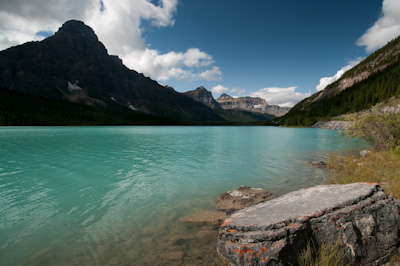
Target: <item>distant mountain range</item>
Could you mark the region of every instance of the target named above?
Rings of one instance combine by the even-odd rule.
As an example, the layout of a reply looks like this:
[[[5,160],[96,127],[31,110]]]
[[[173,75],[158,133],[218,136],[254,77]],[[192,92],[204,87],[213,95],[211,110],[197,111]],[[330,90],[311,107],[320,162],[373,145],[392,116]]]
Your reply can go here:
[[[195,100],[200,102],[219,112],[221,115],[221,109],[226,110],[231,110],[242,111],[255,114],[256,115],[269,115],[268,118],[275,117],[279,117],[287,113],[291,109],[288,107],[280,107],[277,105],[269,105],[264,99],[257,97],[232,97],[224,93],[216,100],[213,98],[212,93],[203,87],[200,87],[195,90],[184,93],[184,95],[188,96]]]
[[[354,67],[346,72],[340,79],[326,87],[325,89],[303,100],[293,107],[286,115],[271,122],[270,125],[303,126],[310,126],[319,121],[329,120],[336,116],[348,113],[353,113],[370,108],[377,103],[387,101],[393,97],[398,97],[400,94],[400,37],[398,37],[382,48],[378,50]]]
[[[273,116],[278,117],[285,115],[292,108],[288,107],[281,107],[277,105],[271,105],[266,102],[266,100],[259,97],[248,97],[250,96],[242,97],[232,97],[224,93],[216,100],[220,104],[223,109],[237,109],[251,112],[256,113],[268,114]]]

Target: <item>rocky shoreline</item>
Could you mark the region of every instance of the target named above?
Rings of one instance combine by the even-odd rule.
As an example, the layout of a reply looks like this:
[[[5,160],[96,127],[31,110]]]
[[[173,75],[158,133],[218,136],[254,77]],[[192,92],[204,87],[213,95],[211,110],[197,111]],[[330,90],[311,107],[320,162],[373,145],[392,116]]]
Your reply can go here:
[[[318,122],[312,126],[310,127],[314,128],[327,129],[341,130],[345,130],[351,126],[354,125],[354,121],[320,121]]]

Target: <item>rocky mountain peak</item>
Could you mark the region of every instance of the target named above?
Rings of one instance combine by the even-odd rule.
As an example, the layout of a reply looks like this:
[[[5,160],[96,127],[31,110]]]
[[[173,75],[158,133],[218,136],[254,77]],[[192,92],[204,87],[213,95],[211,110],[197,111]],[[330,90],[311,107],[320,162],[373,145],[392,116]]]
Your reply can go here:
[[[65,46],[72,46],[80,50],[86,47],[91,46],[91,48],[95,48],[100,49],[102,53],[107,53],[105,46],[101,43],[92,28],[86,25],[82,21],[74,20],[69,20],[63,24],[55,34],[55,35],[49,38],[44,41],[50,41],[55,42],[58,47],[61,43]]]
[[[217,101],[213,98],[212,93],[202,86],[201,86],[194,90],[185,93],[183,94],[191,98],[208,106],[211,108],[215,108],[220,109],[221,107]]]
[[[194,90],[199,92],[202,91],[204,92],[207,91],[208,92],[206,88],[202,86],[199,87],[195,89],[197,90]]]
[[[75,20],[70,20],[66,22],[61,26],[56,34],[73,34],[71,35],[77,34],[82,38],[95,41],[98,41],[98,38],[92,28],[86,25],[81,21]]]
[[[225,93],[222,93],[218,99],[217,100],[217,101],[226,100],[230,100],[234,98],[229,95]]]
[[[225,93],[223,93],[216,101],[220,104],[223,109],[237,109],[252,112],[260,113],[269,114],[273,115],[277,117],[285,115],[291,108],[285,107],[280,107],[276,105],[269,105],[266,100],[259,97],[252,97],[248,96],[244,97],[237,97],[235,98],[230,96]]]

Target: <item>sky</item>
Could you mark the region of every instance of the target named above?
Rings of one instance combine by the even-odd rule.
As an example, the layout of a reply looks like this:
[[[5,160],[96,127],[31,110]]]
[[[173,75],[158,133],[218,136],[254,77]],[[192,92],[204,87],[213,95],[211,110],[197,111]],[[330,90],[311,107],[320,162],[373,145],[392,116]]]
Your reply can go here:
[[[212,92],[216,99],[223,92],[233,96],[245,96],[262,97],[270,104],[277,104],[281,106],[292,106],[301,100],[322,89],[339,78],[347,70],[400,34],[400,0],[211,0],[32,0],[0,0],[0,50],[32,40],[41,40],[53,34],[66,20],[77,19],[92,27],[111,55],[118,55],[128,67],[180,92],[185,92],[203,86]]]

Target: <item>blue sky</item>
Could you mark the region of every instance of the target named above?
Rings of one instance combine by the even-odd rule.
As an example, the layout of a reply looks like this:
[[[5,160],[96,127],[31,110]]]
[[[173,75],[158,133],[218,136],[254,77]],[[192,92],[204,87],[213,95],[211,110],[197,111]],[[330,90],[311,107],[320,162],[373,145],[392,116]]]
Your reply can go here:
[[[127,66],[145,74],[163,84],[174,87],[179,93],[204,86],[217,97],[224,92],[234,96],[259,96],[265,98],[269,103],[290,106],[315,92],[336,79],[347,69],[400,33],[400,0],[273,0],[255,0],[249,1],[229,0],[166,0],[160,1],[132,0],[59,0],[58,8],[53,8],[50,0],[0,0],[0,50],[30,40],[42,40],[45,32],[55,32],[67,19],[80,19],[94,29],[111,54],[118,54]]]
[[[332,76],[350,61],[367,55],[364,48],[356,45],[357,40],[380,17],[382,1],[351,1],[347,0],[331,1],[251,1],[252,5],[247,5],[242,1],[217,1],[203,0],[200,5],[195,1],[181,1],[178,7],[174,25],[167,28],[147,30],[145,34],[146,40],[153,48],[160,49],[162,53],[196,47],[212,56],[215,63],[222,71],[222,80],[213,81],[197,80],[190,83],[183,81],[172,80],[165,82],[179,91],[191,90],[202,84],[210,90],[219,84],[230,89],[246,90],[245,95],[266,87],[279,87],[284,88],[298,86],[297,91],[304,93],[310,92],[314,93],[321,77]]]

